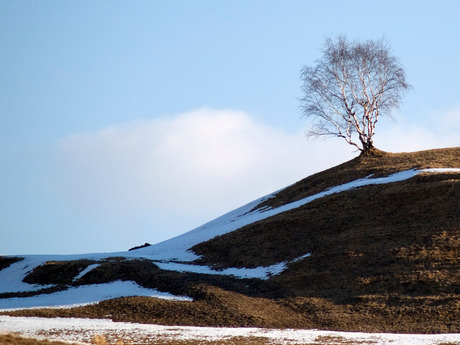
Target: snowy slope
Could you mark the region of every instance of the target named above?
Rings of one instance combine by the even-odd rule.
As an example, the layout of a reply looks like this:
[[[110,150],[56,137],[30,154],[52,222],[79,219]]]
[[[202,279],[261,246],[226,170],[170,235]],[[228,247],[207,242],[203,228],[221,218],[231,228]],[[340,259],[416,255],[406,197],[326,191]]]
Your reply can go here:
[[[243,268],[232,268],[216,271],[210,267],[192,264],[199,257],[187,249],[197,244],[208,240],[216,236],[228,233],[247,225],[299,207],[322,197],[369,185],[383,184],[406,180],[422,173],[460,172],[456,169],[437,169],[409,170],[393,174],[387,177],[375,178],[371,176],[333,187],[298,201],[276,208],[269,208],[261,209],[251,212],[257,205],[276,194],[274,193],[254,201],[184,234],[152,246],[126,252],[77,255],[43,255],[23,256],[24,260],[15,263],[0,272],[0,293],[41,290],[45,286],[27,284],[22,281],[27,274],[38,266],[48,261],[66,261],[82,259],[87,259],[96,261],[115,256],[128,258],[143,258],[151,260],[162,269],[166,270],[201,273],[225,275],[231,275],[237,277],[266,279],[271,275],[279,274],[286,268],[287,262],[281,262],[275,265],[251,269]],[[138,295],[165,297],[157,291],[143,288],[134,283],[119,282],[90,287],[86,286],[74,287],[63,292],[31,297],[0,299],[0,309],[10,308],[61,305],[94,302],[115,297]],[[310,253],[304,253],[302,257],[307,257]],[[86,271],[97,266],[90,266]],[[168,299],[175,296],[168,295]]]

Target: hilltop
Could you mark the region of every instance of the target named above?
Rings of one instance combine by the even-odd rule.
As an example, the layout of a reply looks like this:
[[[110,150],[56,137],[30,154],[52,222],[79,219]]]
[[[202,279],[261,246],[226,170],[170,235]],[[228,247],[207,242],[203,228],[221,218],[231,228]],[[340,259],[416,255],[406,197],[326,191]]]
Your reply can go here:
[[[8,312],[17,315],[96,317],[110,317],[115,320],[180,325],[285,327],[363,331],[432,333],[460,331],[460,147],[407,153],[391,153],[375,150],[345,163],[308,177],[294,184],[244,206],[181,236],[152,246],[142,246],[129,252],[72,256],[32,256],[0,258],[0,307],[53,305],[43,303],[43,295],[56,304],[61,297],[99,287],[105,289],[112,284],[138,284],[136,294],[145,297],[120,297],[85,306],[63,309],[39,309]],[[174,301],[147,297],[154,294],[151,289],[170,294],[169,298],[182,297]],[[129,293],[112,297],[134,295]]]

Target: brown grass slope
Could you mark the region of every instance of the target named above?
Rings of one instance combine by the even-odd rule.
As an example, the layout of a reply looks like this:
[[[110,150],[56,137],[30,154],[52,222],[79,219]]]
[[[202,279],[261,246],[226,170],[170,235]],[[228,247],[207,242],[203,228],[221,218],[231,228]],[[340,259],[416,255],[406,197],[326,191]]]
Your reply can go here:
[[[218,267],[254,267],[288,261],[307,253],[312,255],[289,265],[285,272],[266,281],[233,279],[224,277],[163,271],[147,260],[125,260],[114,258],[108,260],[76,282],[70,279],[90,262],[50,263],[37,269],[28,276],[29,282],[62,284],[90,284],[118,280],[133,280],[144,286],[194,297],[194,302],[163,301],[147,298],[124,298],[101,302],[97,305],[65,310],[34,310],[14,312],[23,315],[98,317],[110,317],[114,320],[183,325],[283,327],[298,327],[358,331],[416,332],[421,333],[460,332],[460,173],[429,173],[405,181],[363,187],[321,198],[299,208],[269,218],[195,246],[193,250],[202,256],[201,262]],[[381,176],[413,168],[460,168],[460,147],[411,153],[394,154],[376,151],[307,178],[285,189],[258,207],[276,207],[317,193],[325,189],[370,175]]]
[[[460,173],[420,174],[406,181],[387,184],[367,186],[321,198],[298,208],[252,224],[233,232],[194,246],[194,251],[202,256],[202,261],[220,267],[248,267],[265,266],[295,258],[307,253],[312,256],[290,265],[290,270],[270,280],[278,283],[292,295],[324,297],[339,300],[365,294],[382,294],[394,293],[413,296],[419,296],[446,293],[460,293]],[[336,185],[372,174],[380,176],[413,168],[460,167],[460,148],[402,154],[392,154],[381,152],[356,159],[301,181],[268,200],[265,205],[281,205]]]
[[[348,306],[362,312],[401,315],[417,314],[428,320],[437,319],[448,327],[459,327],[460,307],[460,173],[430,173],[419,175],[409,180],[389,184],[368,186],[325,197],[301,207],[255,223],[233,232],[200,244],[193,248],[196,253],[202,255],[202,261],[217,267],[256,267],[293,259],[307,253],[312,255],[290,265],[286,272],[269,280],[300,305],[304,298],[322,298],[341,306]],[[367,156],[361,156],[351,161],[305,179],[282,191],[259,207],[276,207],[315,194],[327,188],[370,175],[382,176],[408,169],[460,167],[460,147],[411,153],[394,154],[377,151]]]

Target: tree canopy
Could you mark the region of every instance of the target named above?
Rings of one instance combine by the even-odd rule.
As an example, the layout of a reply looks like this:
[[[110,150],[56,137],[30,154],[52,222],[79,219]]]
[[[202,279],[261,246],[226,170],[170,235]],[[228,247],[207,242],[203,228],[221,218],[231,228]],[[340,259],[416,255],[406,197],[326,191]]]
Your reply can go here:
[[[326,40],[322,59],[316,61],[313,67],[303,67],[301,71],[302,88],[305,96],[301,99],[303,115],[312,119],[312,126],[307,135],[312,136],[331,136],[343,138],[351,145],[355,146],[361,151],[366,151],[374,147],[373,140],[376,124],[381,116],[391,116],[392,111],[399,108],[404,92],[411,88],[406,79],[406,73],[396,57],[392,56],[388,45],[384,39],[361,42],[350,42],[343,35],[335,39],[330,38]]]

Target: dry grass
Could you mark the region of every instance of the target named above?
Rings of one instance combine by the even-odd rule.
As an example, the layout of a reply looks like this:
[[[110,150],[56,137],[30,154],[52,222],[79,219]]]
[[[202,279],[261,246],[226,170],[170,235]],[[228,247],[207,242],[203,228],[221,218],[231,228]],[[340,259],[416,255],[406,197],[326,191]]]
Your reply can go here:
[[[115,340],[111,340],[111,339],[104,335],[101,335],[98,334],[94,335],[91,341],[91,344],[98,345],[108,345],[112,344],[117,345],[133,345],[131,342],[122,340],[123,339],[116,338]]]
[[[19,335],[7,334],[0,334],[0,344],[3,345],[72,345],[71,343],[67,342],[54,341],[44,340],[39,340],[31,338],[24,337]],[[78,344],[74,343],[72,344],[76,345]]]

